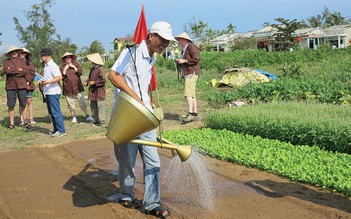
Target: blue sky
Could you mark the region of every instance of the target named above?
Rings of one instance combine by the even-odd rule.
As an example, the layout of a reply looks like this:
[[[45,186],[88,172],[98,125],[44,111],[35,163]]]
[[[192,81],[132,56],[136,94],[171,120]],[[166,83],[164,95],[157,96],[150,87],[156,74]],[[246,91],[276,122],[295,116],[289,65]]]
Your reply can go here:
[[[97,1],[89,0],[56,0],[56,4],[49,10],[50,14],[58,33],[64,38],[70,38],[73,43],[77,44],[80,49],[83,46],[88,46],[95,40],[99,40],[107,51],[112,50],[112,42],[115,37],[122,37],[133,33],[139,17],[141,9],[143,3],[149,28],[153,22],[162,20],[170,22],[173,27],[173,34],[177,35],[184,31],[184,26],[193,21],[193,17],[206,23],[214,30],[221,30],[226,28],[230,22],[237,27],[237,32],[243,32],[260,29],[264,22],[275,23],[274,19],[281,17],[292,20],[293,19],[302,20],[322,13],[324,5],[332,11],[340,12],[344,17],[351,18],[351,0],[259,0],[218,0],[214,1],[198,0],[180,0],[176,1],[162,0],[101,0]],[[1,0],[0,27],[2,46],[0,46],[0,52],[3,53],[11,45],[23,46],[17,39],[17,32],[13,21],[13,17],[17,17],[24,28],[28,26],[24,12],[30,10],[32,4],[41,2],[39,0]]]

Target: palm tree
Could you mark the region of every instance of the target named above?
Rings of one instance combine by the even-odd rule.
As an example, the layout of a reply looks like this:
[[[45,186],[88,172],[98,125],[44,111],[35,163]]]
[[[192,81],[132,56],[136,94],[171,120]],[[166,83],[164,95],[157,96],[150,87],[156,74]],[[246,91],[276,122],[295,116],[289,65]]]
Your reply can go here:
[[[232,24],[233,23],[228,23],[230,24],[227,26],[227,33],[231,34],[235,33],[236,28],[237,27]]]
[[[338,25],[347,24],[347,22],[345,18],[345,17],[342,16],[340,12],[335,12],[335,11],[331,14],[330,15],[332,23],[332,25]]]
[[[315,16],[313,16],[309,18],[307,18],[307,20],[309,24],[310,27],[314,27],[314,28],[318,27],[322,27],[323,26],[322,17],[319,15]]]

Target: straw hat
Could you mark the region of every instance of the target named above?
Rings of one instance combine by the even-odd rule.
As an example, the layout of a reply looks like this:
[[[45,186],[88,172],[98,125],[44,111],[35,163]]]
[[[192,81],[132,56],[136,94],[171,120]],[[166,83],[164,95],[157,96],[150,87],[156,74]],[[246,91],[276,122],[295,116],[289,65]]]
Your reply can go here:
[[[61,58],[62,61],[64,61],[64,58],[67,56],[71,56],[73,61],[74,60],[78,57],[77,56],[69,52],[65,52],[65,53]]]
[[[22,51],[20,52],[24,51],[20,48],[16,46],[12,46],[14,45],[10,46],[7,52],[6,51],[6,56],[9,57],[11,57],[11,52],[16,51]]]
[[[104,65],[104,62],[101,57],[99,53],[92,53],[94,54],[90,54],[86,56],[88,59],[89,60],[95,64],[102,65]]]
[[[189,36],[186,32],[184,32],[175,37],[178,41],[179,38],[185,39],[191,42],[193,42]]]
[[[32,54],[31,53],[28,49],[27,49],[24,47],[21,48],[24,53]]]

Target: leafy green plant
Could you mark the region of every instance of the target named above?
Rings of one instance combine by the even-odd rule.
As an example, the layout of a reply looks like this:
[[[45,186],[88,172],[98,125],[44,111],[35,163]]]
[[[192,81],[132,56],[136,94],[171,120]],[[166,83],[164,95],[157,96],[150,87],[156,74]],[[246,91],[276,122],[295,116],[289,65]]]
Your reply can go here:
[[[241,133],[289,142],[295,145],[304,145],[317,146],[323,149],[351,154],[351,112],[349,107],[341,107],[333,105],[321,104],[291,103],[277,102],[273,102],[268,104],[261,104],[243,107],[233,107],[212,112],[205,116],[204,120],[207,127],[214,129],[225,129]]]
[[[318,186],[342,193],[347,196],[351,196],[351,155],[325,151],[317,147],[301,146],[303,145],[296,146],[276,140],[272,140],[241,134],[226,130],[214,130],[206,128],[202,129],[178,130],[167,131],[163,136],[171,141],[181,145],[192,145],[198,149],[211,156],[223,160],[261,169],[279,175],[286,177],[292,180],[309,183]]]

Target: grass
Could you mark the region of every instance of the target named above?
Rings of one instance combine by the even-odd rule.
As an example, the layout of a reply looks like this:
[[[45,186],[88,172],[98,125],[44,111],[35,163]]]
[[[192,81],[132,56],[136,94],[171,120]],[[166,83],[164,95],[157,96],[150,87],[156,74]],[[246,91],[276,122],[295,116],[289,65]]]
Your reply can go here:
[[[61,144],[68,143],[72,141],[92,137],[92,138],[105,136],[107,129],[86,123],[84,114],[76,102],[76,111],[78,123],[72,123],[70,113],[65,100],[64,96],[61,96],[60,102],[65,124],[67,135],[62,138],[51,138],[48,132],[53,130],[48,116],[46,104],[42,102],[42,98],[39,90],[34,90],[33,97],[34,117],[37,123],[33,125],[33,130],[28,130],[18,126],[19,123],[18,100],[15,108],[15,129],[11,130],[5,128],[9,125],[9,120],[6,103],[5,81],[0,81],[0,143],[0,151],[11,150],[19,150],[32,145],[42,145]],[[158,83],[158,89],[161,105],[166,113],[172,111],[181,114],[187,111],[186,105],[183,94],[183,82],[177,82],[177,71],[158,68],[156,71]],[[208,71],[204,70],[198,82],[199,91],[198,96],[199,100],[205,100],[209,94],[214,88],[210,87],[207,83],[213,76],[213,71]],[[108,81],[106,85],[106,116],[109,118],[114,88],[112,84]],[[202,108],[208,108],[207,102],[203,101],[200,107],[200,111],[206,112]],[[85,80],[87,72],[86,70],[81,80]],[[108,72],[107,68],[104,72]]]
[[[91,137],[104,136],[106,132],[106,128],[96,126],[85,122],[85,115],[79,108],[78,103],[76,103],[76,110],[78,123],[72,123],[71,120],[72,119],[64,97],[62,96],[60,100],[61,108],[64,116],[64,120],[67,134],[64,138],[52,138],[48,133],[53,129],[48,116],[46,104],[42,102],[42,98],[39,91],[35,90],[33,95],[34,119],[36,120],[36,124],[32,125],[33,129],[29,130],[23,127],[19,127],[20,120],[18,108],[18,100],[15,107],[15,128],[12,130],[6,129],[9,124],[8,109],[6,103],[6,92],[4,88],[4,81],[0,81],[0,104],[1,106],[0,110],[1,114],[0,119],[0,151],[9,150],[18,150],[33,145],[39,145],[58,144],[67,143],[76,140]],[[106,107],[109,108],[110,101],[107,101]],[[107,95],[110,100],[112,95]]]

